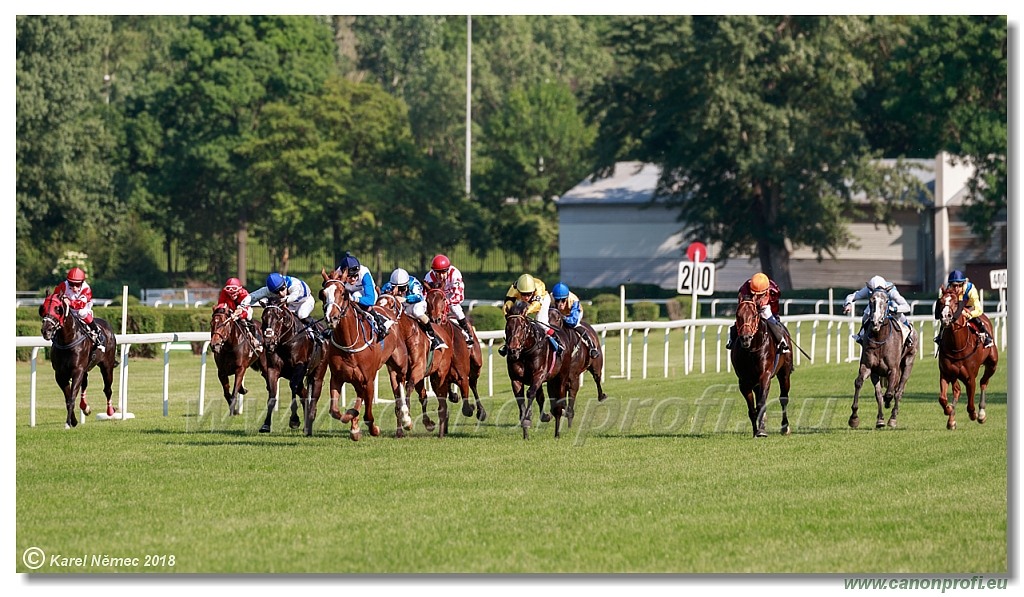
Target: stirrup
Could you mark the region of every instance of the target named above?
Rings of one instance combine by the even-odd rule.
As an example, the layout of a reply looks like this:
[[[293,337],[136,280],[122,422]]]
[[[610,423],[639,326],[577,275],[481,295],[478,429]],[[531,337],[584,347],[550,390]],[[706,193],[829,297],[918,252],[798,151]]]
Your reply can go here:
[[[497,351],[499,355],[503,357],[508,355],[507,354],[507,345],[503,345],[499,347]]]
[[[781,354],[784,354],[792,352],[791,351],[788,345],[788,344],[784,342],[784,341],[780,343],[778,347],[777,347]]]

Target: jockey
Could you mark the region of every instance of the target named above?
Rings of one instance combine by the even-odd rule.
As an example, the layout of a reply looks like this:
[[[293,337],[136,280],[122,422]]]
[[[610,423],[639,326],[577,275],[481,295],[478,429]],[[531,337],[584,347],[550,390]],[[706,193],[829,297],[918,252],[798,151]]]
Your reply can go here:
[[[900,323],[908,326],[913,330],[907,319],[907,315],[913,309],[892,283],[887,282],[883,277],[876,275],[869,280],[866,286],[846,296],[844,303],[844,313],[851,313],[853,309],[853,303],[857,300],[869,298],[874,291],[880,289],[884,290],[889,298],[889,310],[895,312]],[[869,302],[863,311],[861,331],[851,337],[858,343],[863,343],[863,330],[871,316],[871,306]],[[913,339],[912,334],[907,341]]]
[[[780,290],[776,283],[768,278],[764,273],[758,272],[747,281],[739,288],[739,300],[753,300],[776,342],[778,351],[783,354],[791,352],[786,339],[787,335],[785,328],[778,317]],[[734,324],[730,329],[730,336],[726,348],[730,350],[737,336],[737,332]]]
[[[978,331],[978,335],[985,348],[991,347],[993,343],[993,335],[981,318],[983,311],[983,306],[978,294],[977,289],[960,270],[954,270],[949,275],[947,280],[948,286],[954,289],[957,293],[958,300],[963,304],[963,308],[968,314],[971,322]],[[934,340],[938,343],[943,330],[940,323],[940,329]]]
[[[300,279],[274,272],[267,276],[265,286],[244,297],[239,305],[248,309],[253,301],[259,301],[264,299],[283,300],[287,308],[297,316],[314,339],[319,335],[324,335],[316,321],[312,319],[311,314],[315,306],[315,299],[306,283]]]
[[[68,302],[75,315],[86,325],[86,331],[93,343],[93,348],[102,352],[106,349],[104,336],[94,319],[92,290],[89,284],[85,282],[86,275],[84,271],[77,267],[73,267],[68,272],[65,280],[55,287],[54,292]]]
[[[581,337],[589,349],[590,358],[597,358],[600,354],[586,330],[580,326],[583,320],[583,310],[582,305],[578,297],[572,293],[566,284],[560,282],[552,288],[551,295],[554,306],[563,316],[563,323],[574,329]]]
[[[411,277],[405,268],[397,268],[392,273],[389,280],[381,289],[381,293],[396,296],[404,305],[404,313],[408,315],[418,323],[420,327],[430,340],[430,351],[448,346],[435,334],[426,311],[426,303],[421,283],[415,277]]]
[[[448,300],[450,310],[454,315],[466,338],[468,346],[473,347],[474,341],[470,328],[462,307],[465,296],[465,288],[462,272],[451,264],[449,258],[442,254],[437,254],[431,262],[431,269],[424,277],[424,285],[429,288],[441,288]]]
[[[534,315],[536,319],[543,327],[547,336],[554,346],[557,353],[561,354],[563,348],[558,342],[554,335],[554,331],[548,323],[548,311],[550,307],[551,296],[546,291],[544,283],[528,274],[522,274],[506,293],[503,306],[503,311],[506,318],[517,301],[528,303],[525,315]],[[500,356],[505,356],[506,347],[504,345],[498,350]]]
[[[215,309],[222,304],[232,312],[232,317],[242,322],[252,341],[256,351],[262,351],[262,346],[256,333],[252,307],[247,305],[243,306],[242,302],[249,294],[238,278],[232,277],[225,282],[225,286],[221,289]]]
[[[379,338],[383,339],[387,334],[392,323],[371,308],[376,303],[377,297],[376,285],[372,275],[367,267],[363,265],[353,256],[348,251],[334,272],[341,274],[343,285],[349,294],[349,298],[366,313],[370,316]]]

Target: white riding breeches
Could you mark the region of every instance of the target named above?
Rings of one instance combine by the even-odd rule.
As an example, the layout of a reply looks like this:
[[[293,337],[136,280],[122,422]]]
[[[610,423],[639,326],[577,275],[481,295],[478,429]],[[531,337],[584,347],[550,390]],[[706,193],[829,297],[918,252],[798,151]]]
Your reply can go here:
[[[309,295],[302,300],[292,303],[288,303],[287,307],[301,319],[304,319],[310,316],[315,307],[315,298],[311,295]]]

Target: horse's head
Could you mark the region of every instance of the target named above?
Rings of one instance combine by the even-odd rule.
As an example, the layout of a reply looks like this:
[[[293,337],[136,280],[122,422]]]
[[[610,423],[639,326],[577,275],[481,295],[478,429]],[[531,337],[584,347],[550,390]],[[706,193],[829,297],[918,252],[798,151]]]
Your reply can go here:
[[[375,304],[385,310],[391,319],[397,320],[401,315],[403,310],[402,303],[397,296],[390,294],[380,294]]]
[[[506,317],[505,333],[506,355],[513,360],[517,360],[524,349],[531,345],[531,323],[526,314],[529,304],[518,300],[510,309]]]
[[[749,349],[751,345],[753,338],[758,331],[761,319],[758,307],[753,300],[741,300],[737,308],[736,317],[736,332],[741,345],[745,349]]]
[[[889,304],[889,298],[888,294],[885,290],[880,288],[873,291],[868,302],[870,307],[871,319],[871,328],[873,332],[879,332],[886,320],[888,314]]]
[[[52,294],[48,293],[39,309],[39,313],[42,318],[42,323],[41,334],[45,340],[50,341],[52,340],[56,331],[62,327],[70,311],[70,306],[57,294]]]
[[[335,270],[328,274],[323,268],[321,272],[323,281],[320,297],[323,302],[324,317],[329,327],[334,328],[342,318],[346,316],[351,306],[348,292],[344,285],[343,274]]]
[[[269,352],[274,352],[278,345],[295,332],[295,321],[282,301],[274,301],[264,308],[262,316],[262,332],[264,339],[265,349]]]
[[[210,346],[214,353],[218,353],[230,335],[230,329],[229,325],[233,320],[231,317],[231,312],[227,305],[222,303],[217,305],[213,312],[210,325],[211,333],[211,337]]]
[[[439,324],[443,323],[449,317],[450,306],[444,292],[439,288],[432,288],[427,291],[426,295],[427,313],[432,323]]]
[[[955,288],[948,286],[940,290],[940,297],[936,304],[936,318],[940,320],[945,327],[955,323],[954,319],[959,303],[959,294]],[[962,310],[961,316],[966,316],[966,310]]]

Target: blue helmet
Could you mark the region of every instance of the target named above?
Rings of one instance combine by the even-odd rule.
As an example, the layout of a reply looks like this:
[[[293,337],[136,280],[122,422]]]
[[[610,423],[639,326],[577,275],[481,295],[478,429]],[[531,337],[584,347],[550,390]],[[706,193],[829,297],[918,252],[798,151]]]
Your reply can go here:
[[[948,277],[947,283],[949,284],[966,282],[967,278],[963,272],[959,270],[953,270]]]
[[[279,292],[281,289],[286,287],[287,283],[286,278],[277,272],[270,273],[266,280],[266,287],[272,292]]]
[[[570,292],[568,286],[560,282],[554,286],[552,290],[552,296],[557,300],[562,300],[568,298]]]
[[[346,252],[340,263],[337,268],[337,270],[342,271],[350,271],[354,269],[357,270],[360,268],[360,262],[353,256],[350,253]]]

